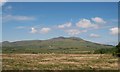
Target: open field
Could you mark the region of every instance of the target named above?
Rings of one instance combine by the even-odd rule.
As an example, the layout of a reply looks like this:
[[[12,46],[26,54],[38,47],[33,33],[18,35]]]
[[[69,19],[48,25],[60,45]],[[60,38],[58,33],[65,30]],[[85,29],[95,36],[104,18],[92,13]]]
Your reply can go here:
[[[117,70],[118,68],[118,58],[116,57],[114,57],[110,54],[56,54],[53,53],[49,54],[5,54],[1,55],[3,56],[3,61],[2,59],[3,64],[2,69],[5,70],[71,70],[69,69],[73,70],[88,69],[102,69],[113,70]]]

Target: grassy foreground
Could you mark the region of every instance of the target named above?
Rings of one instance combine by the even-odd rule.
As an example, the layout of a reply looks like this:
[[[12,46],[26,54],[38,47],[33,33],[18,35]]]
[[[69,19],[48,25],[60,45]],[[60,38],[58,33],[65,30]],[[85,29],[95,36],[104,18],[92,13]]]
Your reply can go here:
[[[90,69],[101,69],[105,70],[103,69],[112,70],[117,70],[118,68],[118,58],[114,57],[110,54],[56,54],[50,53],[52,54],[4,54],[2,55],[3,59],[2,61],[3,63],[2,69],[5,70],[73,70]]]

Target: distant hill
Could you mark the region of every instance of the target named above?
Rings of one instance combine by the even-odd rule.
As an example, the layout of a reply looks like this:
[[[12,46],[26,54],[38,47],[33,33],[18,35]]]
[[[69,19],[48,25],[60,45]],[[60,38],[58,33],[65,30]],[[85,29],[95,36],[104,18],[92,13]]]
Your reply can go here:
[[[58,38],[54,38],[46,40],[28,40],[24,41],[8,42],[9,41],[2,42],[2,45],[3,53],[75,53],[88,52],[93,51],[99,49],[107,48],[111,48],[115,47],[111,45],[107,45],[95,43],[88,41],[82,39],[77,37],[56,37]]]

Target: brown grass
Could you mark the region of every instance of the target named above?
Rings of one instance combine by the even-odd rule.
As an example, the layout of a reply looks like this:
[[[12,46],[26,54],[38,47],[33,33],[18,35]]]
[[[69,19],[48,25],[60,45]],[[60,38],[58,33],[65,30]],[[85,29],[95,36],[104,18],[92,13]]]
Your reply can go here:
[[[113,55],[107,54],[3,54],[2,56],[3,58],[3,62],[2,60],[3,64],[3,70],[32,70],[30,69],[35,70],[66,70],[73,69],[71,70],[90,69],[108,69],[112,70],[114,69],[118,69],[118,62],[117,64],[118,58],[111,56]]]

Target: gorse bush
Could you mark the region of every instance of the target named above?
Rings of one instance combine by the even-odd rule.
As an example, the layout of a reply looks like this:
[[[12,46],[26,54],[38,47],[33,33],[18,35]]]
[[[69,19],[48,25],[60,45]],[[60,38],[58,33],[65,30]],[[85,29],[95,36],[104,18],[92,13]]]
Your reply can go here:
[[[120,57],[120,41],[119,43],[116,47],[116,53],[115,51],[116,56]]]
[[[113,48],[105,48],[99,49],[94,51],[95,54],[107,54],[105,53],[109,54],[112,54],[116,52],[117,50],[115,47]]]

